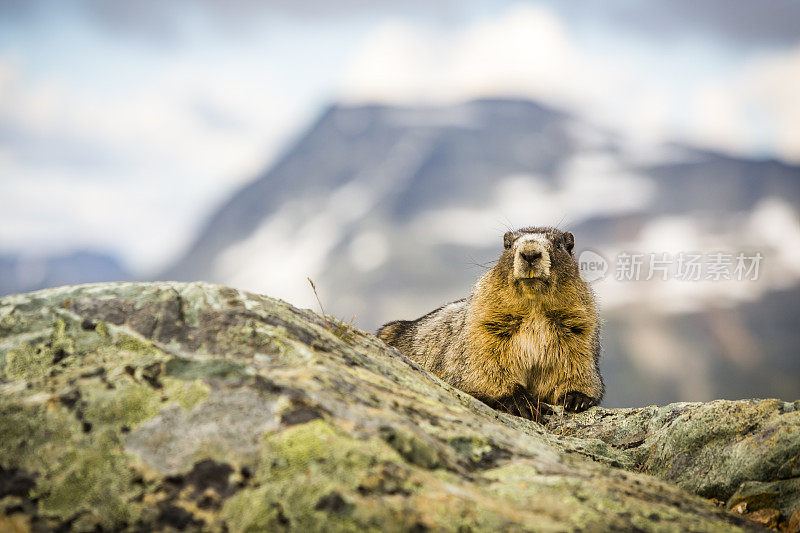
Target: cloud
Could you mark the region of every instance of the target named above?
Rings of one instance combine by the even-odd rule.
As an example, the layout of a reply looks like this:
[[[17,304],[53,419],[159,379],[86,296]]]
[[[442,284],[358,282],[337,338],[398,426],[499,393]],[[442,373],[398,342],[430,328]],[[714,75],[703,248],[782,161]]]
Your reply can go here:
[[[794,287],[800,279],[800,221],[793,206],[780,198],[764,198],[751,211],[734,214],[730,224],[720,226],[719,221],[698,213],[653,218],[646,224],[634,239],[599,251],[611,264],[610,275],[593,285],[604,309],[611,311],[622,308],[674,313],[696,312],[711,307],[730,307],[743,303],[755,301],[772,291]],[[702,268],[699,279],[684,280],[676,275],[679,254],[694,254],[703,251]],[[618,272],[620,268],[619,254],[623,251],[630,254],[641,254],[641,278],[636,281],[619,279]],[[708,268],[717,252],[725,254],[730,262],[725,270],[727,275],[720,280],[710,279]],[[656,260],[666,259],[669,271],[666,280],[662,280],[659,273],[650,280],[646,280],[653,254]],[[737,279],[736,267],[739,253],[743,254],[745,268],[754,268],[753,258],[760,254],[757,276],[755,270],[742,272],[741,279]]]
[[[319,0],[169,0],[138,0],[134,2],[110,2],[106,0],[74,0],[70,6],[109,31],[130,33],[157,40],[170,39],[179,35],[188,19],[200,20],[226,32],[235,33],[254,28],[253,21],[272,16],[286,16],[302,20],[328,20],[332,17],[351,18],[370,16],[411,16],[420,19],[449,21],[460,20],[477,10],[490,13],[502,8],[506,3],[487,0],[425,2],[421,0],[341,0],[334,2]],[[726,41],[737,46],[771,46],[796,42],[800,37],[800,4],[795,0],[772,0],[767,4],[745,0],[652,0],[647,2],[578,0],[545,0],[546,4],[566,19],[640,35],[653,40],[672,41],[676,39],[700,37]],[[65,3],[55,0],[0,0],[0,15],[18,20],[44,16]]]
[[[121,89],[110,84],[83,83],[79,77],[35,76],[20,59],[0,57],[0,166],[3,176],[0,188],[0,247],[36,252],[80,245],[117,251],[139,272],[158,268],[186,247],[202,217],[230,190],[262,170],[287,131],[297,126],[300,115],[264,67],[255,72],[247,65],[217,65],[213,70],[186,62],[165,61],[161,67],[150,70],[138,87]],[[109,65],[107,75],[114,77],[114,65]]]
[[[75,0],[67,4],[58,0],[0,0],[0,16],[19,22],[45,19],[70,13],[84,18],[97,27],[118,37],[124,35],[137,37],[153,43],[165,43],[178,41],[200,25],[228,36],[237,36],[243,33],[260,31],[264,21],[277,17],[299,21],[329,21],[333,19],[354,19],[366,16],[399,15],[416,15],[425,18],[448,17],[464,9],[456,0],[441,0],[434,4],[420,0],[406,0],[402,2],[390,0],[340,0],[333,2],[318,0],[139,0],[133,1]]]
[[[800,92],[800,45],[790,49],[758,54],[745,62],[741,69],[729,76],[698,84],[689,103],[692,119],[687,125],[686,135],[693,143],[714,147],[720,147],[729,151],[740,153],[752,150],[762,154],[775,154],[789,161],[800,162],[800,129],[796,128],[800,121],[800,101],[797,97]]]
[[[694,64],[693,47],[667,61],[674,51],[648,48],[645,41],[619,41],[614,49],[597,48],[578,38],[575,23],[559,9],[525,4],[488,10],[480,18],[465,16],[464,3],[447,2],[430,9],[417,0],[407,4],[350,0],[345,3],[233,1],[120,2],[35,0],[24,2],[0,0],[0,26],[15,29],[0,60],[0,248],[40,249],[77,243],[123,251],[134,267],[146,270],[178,254],[204,214],[230,189],[261,171],[281,142],[334,90],[339,62],[356,38],[326,19],[368,12],[359,29],[379,23],[388,15],[403,17],[379,26],[361,46],[345,74],[343,95],[350,101],[443,102],[496,94],[531,97],[614,126],[637,140],[674,138],[738,153],[771,153],[790,160],[800,160],[800,73],[800,48],[765,51],[738,62],[728,73],[699,67],[703,74],[694,77],[672,70],[676,63]],[[125,41],[118,36],[133,33],[150,40],[176,37],[186,24],[197,32],[164,50]],[[244,34],[245,23],[261,22],[260,39],[218,39],[208,23]],[[297,20],[287,24],[284,15],[315,18],[332,31],[320,36]],[[265,27],[285,32],[272,36]]]
[[[673,40],[677,38],[688,37],[716,38],[737,45],[773,46],[783,44],[792,44],[800,40],[800,4],[795,0],[771,0],[767,3],[755,2],[748,0],[706,0],[699,2],[692,0],[660,0],[645,2],[633,2],[621,0],[600,3],[589,0],[568,2],[559,2],[561,9],[575,16],[580,9],[584,16],[599,18],[618,28],[639,33],[651,39]]]
[[[800,43],[794,49],[784,52],[774,52],[755,59],[748,66],[743,76],[742,84],[745,97],[756,110],[770,117],[773,122],[772,132],[778,153],[792,154],[795,160],[800,160],[800,98]]]
[[[593,74],[581,72],[585,65],[578,50],[567,35],[565,28],[551,11],[540,7],[516,6],[499,17],[451,31],[426,31],[402,22],[388,23],[378,28],[364,43],[345,76],[344,98],[355,100],[394,100],[404,102],[450,101],[468,96],[491,95],[501,93],[567,99],[562,90],[574,93],[571,82]]]
[[[657,84],[637,75],[629,65],[594,54],[579,45],[555,12],[540,6],[516,5],[494,18],[485,19],[465,27],[449,30],[423,30],[404,22],[393,22],[380,26],[366,39],[345,75],[343,97],[349,101],[385,101],[401,103],[451,102],[477,97],[502,95],[535,98],[560,107],[578,108],[583,112],[618,116],[617,120],[634,123],[650,121],[664,103]]]
[[[653,48],[640,41],[617,42],[614,46],[594,47],[577,38],[555,11],[541,6],[515,5],[493,18],[484,19],[461,28],[432,30],[397,21],[382,25],[367,38],[346,73],[342,95],[350,102],[430,103],[459,101],[477,97],[502,95],[528,97],[575,112],[579,116],[612,127],[633,138],[660,141],[678,140],[741,155],[774,155],[790,161],[800,161],[795,124],[800,101],[794,98],[800,54],[783,50],[738,59],[732,67],[717,51],[693,47]]]

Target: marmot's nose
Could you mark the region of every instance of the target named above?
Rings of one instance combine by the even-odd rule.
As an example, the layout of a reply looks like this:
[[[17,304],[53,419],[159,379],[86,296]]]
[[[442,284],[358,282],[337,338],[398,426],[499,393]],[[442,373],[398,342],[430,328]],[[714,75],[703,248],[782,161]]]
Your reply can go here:
[[[527,252],[520,252],[519,254],[521,258],[529,264],[532,265],[534,264],[542,258],[542,253],[538,251],[531,251]]]

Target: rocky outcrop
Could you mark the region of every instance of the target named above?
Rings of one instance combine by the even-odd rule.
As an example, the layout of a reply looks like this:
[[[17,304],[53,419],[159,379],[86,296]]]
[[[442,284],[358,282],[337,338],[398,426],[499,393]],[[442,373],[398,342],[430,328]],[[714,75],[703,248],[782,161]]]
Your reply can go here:
[[[800,443],[800,404],[774,400],[677,404],[661,408],[610,410],[596,408],[577,416],[553,415],[544,426],[499,413],[433,377],[380,341],[339,321],[262,296],[203,283],[126,283],[66,287],[0,299],[0,530],[221,530],[238,531],[323,530],[485,530],[489,531],[548,530],[747,530],[758,526],[708,500],[714,498],[751,518],[763,516],[787,530],[791,511],[797,508],[798,450]]]
[[[754,511],[766,508],[777,508],[787,520],[800,505],[800,400],[792,403],[773,399],[762,400],[716,401],[705,403],[682,403],[637,409],[594,409],[568,418],[552,417],[547,421],[548,428],[557,433],[585,439],[598,439],[612,446],[617,453],[617,460],[629,469],[650,474],[672,482],[693,493],[726,502],[729,510]]]

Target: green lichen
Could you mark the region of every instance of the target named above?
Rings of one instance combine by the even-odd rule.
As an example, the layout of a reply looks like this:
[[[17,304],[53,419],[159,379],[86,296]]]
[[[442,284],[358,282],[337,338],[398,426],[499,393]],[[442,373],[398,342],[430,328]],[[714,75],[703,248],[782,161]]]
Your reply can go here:
[[[230,530],[234,532],[251,532],[255,533],[265,531],[288,531],[290,524],[280,503],[276,501],[271,501],[272,493],[270,487],[263,487],[256,489],[250,489],[241,491],[229,499],[224,506],[222,515]]]
[[[642,530],[656,530],[672,531],[685,529],[700,531],[736,531],[736,527],[714,519],[714,515],[719,513],[711,504],[697,500],[692,503],[699,508],[706,507],[706,517],[699,514],[688,515],[671,504],[668,498],[661,499],[646,491],[641,491],[637,488],[643,484],[634,474],[627,478],[621,474],[618,480],[599,480],[588,477],[575,476],[565,471],[559,474],[542,472],[535,464],[516,462],[483,472],[483,477],[491,481],[488,490],[505,501],[555,520],[553,524],[573,524],[569,529],[580,530],[592,529],[596,524],[606,524],[610,530],[625,529],[625,522],[618,517],[624,516],[627,522]],[[612,496],[620,490],[626,490],[626,496],[622,498]],[[672,489],[664,485],[665,492]]]
[[[289,427],[281,432],[267,435],[264,440],[260,466],[255,478],[264,486],[241,491],[225,504],[222,514],[233,531],[251,531],[274,530],[291,525],[292,529],[312,531],[362,531],[375,529],[368,519],[376,510],[351,503],[358,502],[363,503],[363,498],[358,492],[358,486],[378,463],[403,462],[395,451],[378,438],[359,439],[339,430],[323,420],[318,419],[307,423]]]
[[[33,345],[26,343],[21,344],[15,349],[9,351],[5,356],[5,364],[3,371],[8,378],[15,380],[26,380],[43,377],[49,374],[53,363],[56,359],[60,360],[75,353],[75,341],[66,334],[66,323],[62,320],[57,320],[53,326],[53,330],[48,341]]]
[[[5,357],[5,363],[4,372],[7,377],[13,380],[26,380],[45,376],[50,370],[50,366],[53,360],[53,354],[44,343],[39,343],[35,347],[28,344],[22,344],[17,348],[8,352]]]
[[[216,339],[217,343],[221,346],[234,349],[240,351],[250,346],[257,351],[265,347],[269,347],[269,335],[266,334],[267,330],[265,326],[257,323],[253,320],[249,320],[241,325],[232,325],[217,332]]]
[[[108,327],[106,323],[102,321],[97,322],[94,330],[96,334],[103,338],[107,338],[110,335]]]
[[[469,437],[459,436],[448,439],[448,443],[460,454],[464,456],[474,463],[479,463],[485,457],[492,452],[492,447],[488,440],[484,438],[475,436]]]
[[[21,329],[22,323],[18,316],[15,316],[14,311],[14,305],[0,306],[0,337],[8,335]]]
[[[73,446],[74,436],[80,433],[80,424],[65,409],[58,407],[48,408],[45,404],[26,405],[4,398],[0,405],[0,456],[3,466],[23,468],[34,472],[45,471],[58,462],[65,447]]]
[[[68,518],[80,513],[87,513],[100,524],[107,528],[113,528],[134,522],[139,516],[142,510],[132,501],[142,490],[132,483],[134,474],[129,465],[129,459],[123,451],[115,433],[110,431],[93,435],[92,442],[82,446],[70,448],[36,491],[34,496],[40,498],[41,513],[61,518]]]
[[[343,322],[339,322],[334,324],[331,328],[331,333],[338,338],[344,342],[351,345],[356,338],[358,332],[355,328],[350,325]]]
[[[90,388],[83,394],[86,404],[84,411],[84,416],[89,423],[96,424],[113,425],[121,428],[126,426],[131,428],[138,424],[155,416],[161,408],[160,393],[154,390],[150,385],[133,382],[126,378],[119,381],[115,388],[109,390],[100,384]]]
[[[67,520],[81,513],[88,513],[97,522],[110,529],[132,521],[139,515],[136,506],[129,502],[139,492],[131,482],[130,459],[125,455],[114,431],[84,432],[78,420],[65,407],[44,404],[24,405],[14,404],[0,404],[0,456],[4,468],[20,468],[37,474],[36,485],[31,492],[31,497],[38,499],[41,514],[61,520]]]
[[[123,333],[118,333],[114,344],[115,348],[121,351],[125,351],[137,354],[151,354],[153,355],[161,353],[150,341],[142,340],[131,335]]]
[[[426,469],[433,469],[447,466],[447,459],[444,453],[436,447],[435,442],[429,442],[421,436],[408,429],[398,426],[399,427],[384,428],[381,434],[384,440],[404,458],[408,462]]]
[[[50,340],[50,348],[54,354],[59,354],[60,357],[65,357],[75,353],[75,341],[66,334],[66,323],[62,320],[57,320]]]
[[[247,374],[245,365],[224,359],[197,360],[178,357],[174,357],[166,362],[166,371],[167,375],[180,379],[189,380],[215,378],[225,378],[244,375]]]
[[[188,381],[173,379],[168,377],[163,379],[164,393],[170,400],[175,402],[187,411],[195,407],[207,398],[211,390],[206,383],[199,379]]]
[[[274,364],[295,364],[303,358],[310,359],[312,355],[303,344],[294,341],[284,327],[261,324],[254,320],[248,320],[245,324],[230,326],[219,332],[216,339],[217,344],[230,353],[253,357],[256,361]]]
[[[298,475],[327,476],[346,471],[359,472],[381,461],[390,461],[399,459],[397,453],[379,439],[373,437],[362,441],[339,431],[324,420],[319,419],[290,427],[281,432],[267,435],[264,440],[262,456],[262,466],[257,476],[264,481],[270,480],[291,479]]]

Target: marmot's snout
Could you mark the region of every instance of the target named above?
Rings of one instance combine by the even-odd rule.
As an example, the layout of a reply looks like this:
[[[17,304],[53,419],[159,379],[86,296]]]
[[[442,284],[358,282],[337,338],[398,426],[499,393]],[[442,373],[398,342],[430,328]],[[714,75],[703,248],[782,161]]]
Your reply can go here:
[[[542,235],[525,236],[517,240],[515,248],[514,273],[514,278],[537,279],[547,279],[550,275],[551,260],[550,256],[549,243]]]

